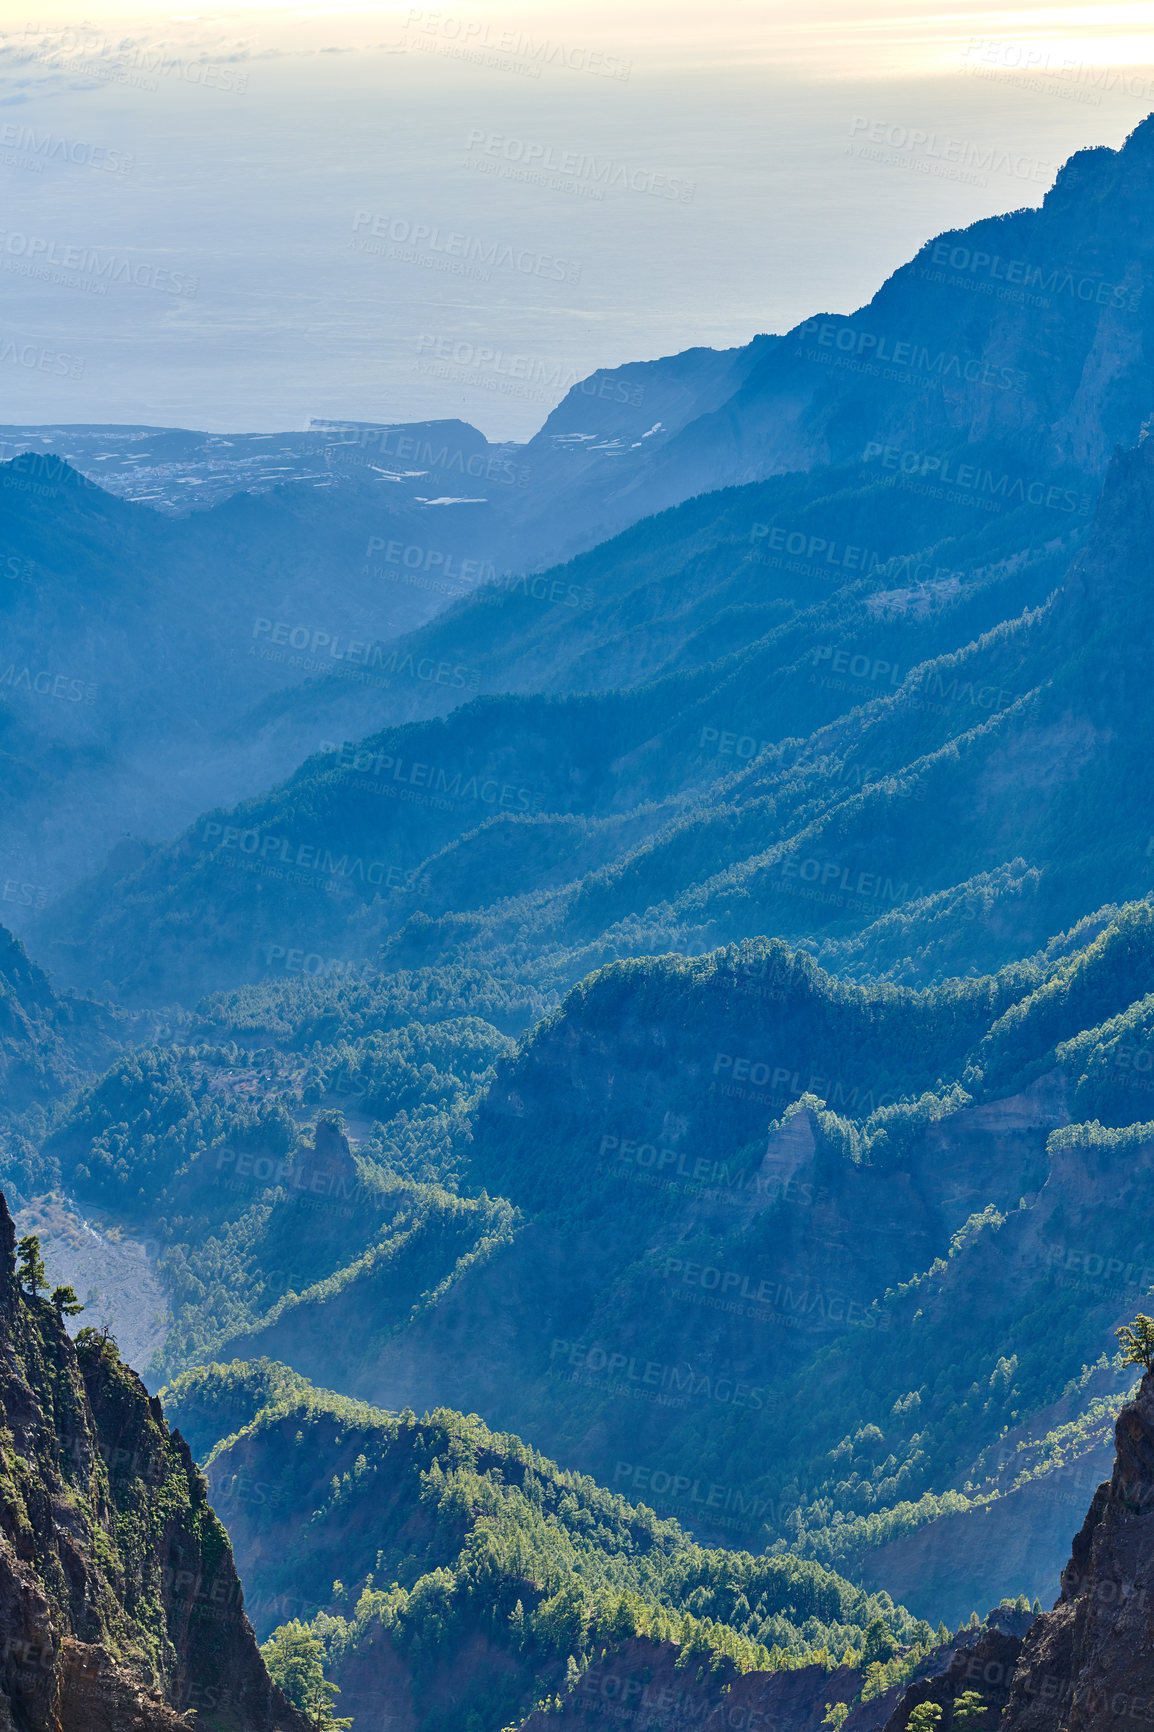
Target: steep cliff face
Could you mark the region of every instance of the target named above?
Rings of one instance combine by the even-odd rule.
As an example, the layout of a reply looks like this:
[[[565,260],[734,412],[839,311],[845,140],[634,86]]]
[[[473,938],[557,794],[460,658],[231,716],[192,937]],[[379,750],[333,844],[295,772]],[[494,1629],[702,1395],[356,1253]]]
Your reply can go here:
[[[205,1732],[304,1732],[305,1722],[270,1682],[246,1617],[227,1535],[208,1503],[205,1485],[181,1436],[168,1430],[159,1404],[121,1361],[114,1344],[92,1330],[72,1344],[51,1302],[25,1293],[16,1279],[13,1224],[0,1194],[0,1732],[171,1732],[194,1723]]]
[[[1052,1612],[1039,1619],[1023,1646],[1004,1723],[1007,1732],[1102,1732],[1147,1721],[1154,1715],[1154,1643],[1150,1640],[1154,1599],[1154,1374],[1145,1375],[1136,1399],[1121,1410],[1115,1431],[1117,1452],[1112,1478],[1097,1489],[1062,1578],[1061,1595]]]
[[[955,1699],[979,1686],[994,1715],[1006,1701],[1030,1613],[992,1612],[985,1628],[927,1658],[907,1689],[895,1685],[873,1698],[862,1700],[862,1673],[854,1667],[803,1666],[771,1673],[757,1671],[740,1674],[729,1664],[700,1665],[673,1644],[639,1640],[623,1642],[593,1662],[548,1711],[537,1709],[523,1721],[520,1732],[553,1732],[558,1723],[589,1725],[588,1716],[601,1715],[627,1723],[637,1732],[725,1732],[743,1728],[753,1732],[820,1732],[831,1705],[844,1704],[848,1711],[842,1732],[903,1732],[913,1707],[928,1700],[949,1713]]]
[[[971,1729],[998,1726],[1000,1732],[1121,1732],[1154,1719],[1154,1423],[1154,1372],[1147,1372],[1135,1398],[1122,1409],[1115,1428],[1116,1454],[1112,1477],[1097,1488],[1061,1579],[1061,1592],[1053,1610],[1034,1619],[1027,1630],[1011,1617],[953,1652],[947,1668],[909,1685],[883,1732],[904,1732],[916,1707],[929,1701],[943,1710],[943,1732],[955,1725],[955,1702],[968,1691],[981,1698],[983,1714],[963,1719]]]
[[[860,1686],[860,1674],[843,1667],[830,1676],[818,1665],[775,1674],[737,1674],[731,1666],[685,1665],[677,1645],[641,1639],[624,1642],[589,1667],[550,1710],[536,1710],[524,1720],[519,1732],[551,1732],[558,1725],[588,1725],[592,1716],[618,1720],[639,1732],[722,1732],[722,1728],[775,1728],[780,1732],[817,1732],[826,1704],[847,1701]],[[883,1724],[885,1716],[877,1701],[854,1723],[856,1732],[872,1732]]]
[[[76,1083],[83,1071],[91,1071],[106,1063],[123,1037],[125,1019],[101,1005],[55,992],[46,975],[27,955],[21,942],[0,924],[0,1124],[35,1101],[44,1102]],[[36,885],[20,885],[10,878],[2,881],[5,895],[36,891]]]
[[[1014,1590],[1049,1603],[1068,1549],[1070,1533],[1079,1520],[1093,1486],[1109,1466],[1098,1447],[1056,1469],[1026,1482],[993,1501],[942,1517],[863,1556],[859,1578],[874,1589],[881,1587],[922,1615],[939,1616],[953,1626],[965,1621],[969,1609],[986,1605],[994,1597]]]

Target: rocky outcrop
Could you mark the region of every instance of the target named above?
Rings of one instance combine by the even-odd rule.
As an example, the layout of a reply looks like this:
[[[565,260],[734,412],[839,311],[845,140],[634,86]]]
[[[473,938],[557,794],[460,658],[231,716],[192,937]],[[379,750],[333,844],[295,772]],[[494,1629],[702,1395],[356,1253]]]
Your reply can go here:
[[[1135,1399],[1122,1408],[1115,1427],[1116,1456],[1112,1477],[1097,1488],[1062,1577],[1060,1596],[1052,1611],[1037,1617],[1025,1632],[1011,1624],[984,1630],[970,1646],[956,1649],[946,1670],[910,1686],[883,1732],[905,1732],[914,1708],[927,1701],[943,1708],[942,1727],[948,1732],[956,1699],[969,1690],[981,1697],[985,1716],[969,1723],[971,1732],[995,1726],[1005,1732],[1127,1732],[1154,1719],[1154,1372],[1146,1373]]]
[[[356,1195],[359,1185],[359,1173],[347,1138],[338,1121],[322,1115],[316,1122],[313,1146],[299,1149],[295,1155],[286,1182],[294,1190],[328,1201],[349,1200]]]
[[[269,1680],[246,1615],[227,1535],[207,1502],[206,1486],[181,1436],[168,1430],[160,1406],[120,1358],[113,1340],[94,1330],[82,1331],[74,1345],[50,1301],[25,1292],[17,1281],[13,1224],[0,1195],[0,1732],[171,1732],[194,1723],[201,1732],[305,1732],[305,1722]]]
[[[618,1645],[590,1665],[570,1689],[554,1700],[550,1710],[535,1710],[523,1722],[519,1732],[553,1732],[556,1726],[625,1723],[635,1732],[725,1732],[729,1728],[773,1728],[775,1732],[818,1732],[828,1704],[850,1703],[861,1687],[861,1673],[841,1667],[831,1675],[817,1665],[772,1673],[756,1672],[741,1674],[727,1661],[711,1666],[685,1661],[677,1644],[635,1637]],[[884,1701],[880,1699],[854,1709],[853,1732],[877,1732],[887,1718]]]
[[[1154,1374],[1145,1375],[1136,1398],[1120,1412],[1115,1431],[1117,1453],[1113,1476],[1097,1489],[1063,1575],[1060,1598],[1052,1611],[1038,1620],[1023,1646],[1004,1723],[1007,1732],[1102,1732],[1154,1719]]]
[[[197,1722],[191,1715],[177,1714],[155,1690],[151,1690],[113,1662],[107,1651],[98,1645],[87,1645],[68,1638],[61,1645],[59,1660],[59,1722],[62,1728],[82,1728],[84,1732],[185,1732]]]
[[[945,1727],[952,1724],[955,1703],[963,1696],[979,1696],[986,1712],[971,1732],[995,1725],[1009,1698],[1023,1644],[1021,1631],[1032,1623],[1029,1613],[1009,1619],[1003,1627],[992,1621],[970,1641],[957,1644],[944,1671],[912,1683],[884,1725],[883,1732],[904,1732],[916,1707],[929,1702],[941,1708]]]
[[[755,1732],[821,1732],[829,1707],[842,1704],[849,1710],[841,1732],[903,1732],[909,1712],[918,1701],[946,1702],[970,1687],[976,1669],[984,1676],[994,1662],[1002,1682],[1002,1702],[1021,1642],[1012,1634],[995,1626],[983,1630],[972,1642],[943,1650],[923,1663],[930,1668],[947,1658],[946,1671],[911,1685],[904,1695],[898,1685],[869,1700],[861,1700],[863,1674],[856,1667],[840,1666],[831,1672],[818,1664],[765,1672],[739,1673],[729,1661],[704,1666],[696,1655],[688,1661],[677,1644],[634,1637],[594,1659],[571,1687],[525,1719],[518,1732],[554,1732],[556,1726],[622,1723],[635,1732],[728,1732],[734,1728]]]
[[[1051,1429],[1078,1419],[1092,1399],[1113,1391],[1118,1379],[1104,1371],[1095,1375],[1088,1390],[1074,1390],[1002,1438],[992,1473],[981,1489],[997,1493],[991,1500],[942,1516],[863,1555],[859,1568],[862,1585],[874,1590],[883,1588],[917,1615],[956,1628],[965,1622],[972,1610],[1021,1593],[1050,1605],[1069,1551],[1071,1533],[1078,1528],[1094,1490],[1113,1466],[1113,1422],[1087,1427],[1084,1453],[1071,1448],[1065,1459],[1039,1467],[1035,1476],[1014,1484],[1014,1477],[1043,1453],[1038,1441]]]

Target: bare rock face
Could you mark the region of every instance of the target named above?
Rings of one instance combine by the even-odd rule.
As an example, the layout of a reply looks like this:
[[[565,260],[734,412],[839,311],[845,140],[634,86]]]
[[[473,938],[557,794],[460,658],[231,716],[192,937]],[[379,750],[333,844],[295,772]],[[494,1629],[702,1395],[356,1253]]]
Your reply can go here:
[[[548,1710],[535,1709],[522,1723],[519,1732],[553,1732],[560,1726],[623,1725],[631,1732],[821,1732],[829,1706],[843,1703],[849,1711],[842,1732],[888,1732],[899,1691],[896,1686],[870,1701],[861,1702],[862,1672],[846,1665],[829,1672],[821,1665],[740,1674],[728,1660],[703,1665],[698,1655],[688,1656],[674,1643],[638,1637],[619,1642],[591,1663],[572,1687],[556,1696]]]
[[[961,1642],[954,1650],[944,1671],[910,1685],[885,1725],[883,1732],[905,1732],[914,1709],[925,1702],[935,1704],[943,1710],[943,1724],[948,1727],[952,1723],[954,1706],[958,1699],[967,1695],[980,1696],[985,1712],[971,1732],[995,1726],[1009,1698],[1022,1649],[1022,1638],[1012,1630],[995,1627],[984,1628],[971,1642]],[[1022,1621],[1028,1625],[1030,1621],[1027,1613]]]
[[[1011,1732],[1104,1732],[1154,1721],[1154,1375],[1146,1374],[1136,1398],[1120,1412],[1115,1431],[1117,1453],[1113,1476],[1096,1491],[1063,1577],[1060,1597],[1052,1612],[1039,1619],[1024,1644],[1004,1725]]]
[[[306,1732],[306,1723],[269,1679],[246,1616],[227,1535],[207,1501],[206,1486],[181,1436],[168,1430],[159,1404],[119,1357],[115,1343],[93,1330],[71,1342],[51,1302],[23,1291],[16,1278],[13,1224],[0,1194],[0,1732],[172,1732],[195,1725],[199,1732]]]
[[[295,1189],[326,1200],[347,1199],[355,1194],[359,1181],[358,1170],[346,1135],[336,1122],[323,1116],[316,1123],[313,1147],[297,1153],[287,1182]]]
[[[1121,1732],[1154,1722],[1154,1373],[1146,1374],[1135,1399],[1122,1409],[1115,1428],[1116,1458],[1112,1477],[1097,1488],[1062,1578],[1060,1596],[1052,1611],[1036,1618],[1025,1632],[1012,1627],[984,1630],[971,1647],[959,1646],[945,1671],[910,1686],[884,1732],[904,1732],[914,1708],[926,1701],[943,1707],[943,1728],[952,1725],[954,1702],[968,1690],[982,1697],[983,1716],[971,1723],[970,1732],[997,1727],[999,1732]]]
[[[196,1723],[191,1717],[176,1713],[156,1691],[149,1689],[113,1663],[106,1650],[66,1638],[60,1647],[59,1692],[59,1715],[61,1726],[83,1728],[85,1732],[186,1732]]]
[[[635,1637],[620,1644],[588,1668],[574,1688],[563,1695],[548,1713],[536,1709],[523,1723],[520,1732],[551,1732],[556,1725],[624,1724],[633,1732],[723,1732],[727,1728],[782,1732],[816,1732],[826,1702],[848,1700],[861,1678],[848,1671],[844,1680],[830,1679],[819,1666],[775,1674],[755,1673],[740,1675],[727,1662],[715,1668],[684,1663],[676,1644]]]

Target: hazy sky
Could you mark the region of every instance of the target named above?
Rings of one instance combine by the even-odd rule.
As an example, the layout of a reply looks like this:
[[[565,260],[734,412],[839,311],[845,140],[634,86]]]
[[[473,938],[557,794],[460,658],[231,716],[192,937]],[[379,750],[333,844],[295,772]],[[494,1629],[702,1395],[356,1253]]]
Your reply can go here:
[[[1064,157],[1084,144],[1117,144],[1154,106],[1154,4],[961,8],[823,0],[808,4],[518,4],[470,0],[452,7],[253,3],[205,12],[0,0],[0,421],[128,422],[258,431],[302,426],[313,417],[391,420],[460,415],[496,438],[531,434],[569,382],[595,368],[699,345],[731,346],[823,310],[852,311],[932,232],[1040,200]]]

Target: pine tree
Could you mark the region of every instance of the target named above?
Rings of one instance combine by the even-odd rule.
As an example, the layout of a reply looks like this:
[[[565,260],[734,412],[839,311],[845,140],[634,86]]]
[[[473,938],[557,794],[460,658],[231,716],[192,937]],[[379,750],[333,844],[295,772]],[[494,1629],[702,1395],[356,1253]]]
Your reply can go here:
[[[334,1718],[332,1711],[332,1698],[339,1693],[339,1687],[325,1679],[323,1668],[323,1646],[306,1625],[296,1619],[278,1629],[261,1649],[269,1674],[291,1702],[303,1712],[316,1732],[347,1732],[353,1720]]]
[[[80,1315],[86,1308],[79,1300],[72,1286],[66,1285],[54,1288],[51,1294],[51,1302],[56,1310],[59,1317]]]
[[[1147,1372],[1154,1368],[1154,1319],[1140,1312],[1131,1324],[1116,1329],[1115,1333],[1119,1340],[1123,1365],[1133,1364],[1142,1365]]]
[[[907,1722],[908,1732],[934,1732],[942,1718],[943,1710],[938,1704],[929,1701],[918,1704],[912,1711]]]
[[[886,1663],[897,1651],[898,1643],[893,1633],[881,1617],[874,1619],[867,1628],[862,1651],[862,1664],[867,1667],[874,1662]]]
[[[20,1285],[28,1291],[31,1297],[35,1298],[40,1288],[48,1286],[47,1272],[41,1257],[40,1239],[35,1235],[27,1235],[18,1240],[18,1278]]]

